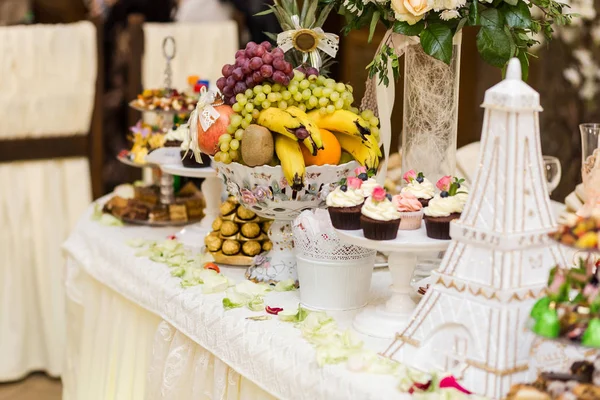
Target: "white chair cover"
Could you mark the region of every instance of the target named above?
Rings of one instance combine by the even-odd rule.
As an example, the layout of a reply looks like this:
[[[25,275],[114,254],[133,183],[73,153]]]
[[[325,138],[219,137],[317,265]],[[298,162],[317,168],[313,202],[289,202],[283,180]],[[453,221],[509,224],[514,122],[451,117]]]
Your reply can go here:
[[[460,177],[464,177],[469,185],[472,183],[477,171],[479,159],[480,142],[474,142],[464,146],[457,150],[456,158],[457,162],[456,175]]]
[[[25,162],[0,163],[0,284],[0,381],[18,380],[33,370],[44,370],[52,376],[60,376],[63,362],[65,328],[64,271],[65,259],[60,248],[80,215],[91,202],[89,164],[85,157]],[[61,135],[86,134],[89,130],[93,108],[97,68],[95,27],[89,21],[66,25],[44,25],[0,27],[0,96],[0,147],[5,139],[57,136]]]
[[[144,34],[144,57],[142,71],[142,82],[144,88],[158,88],[164,86],[164,73],[166,65],[162,47],[163,39],[167,36],[173,36],[176,42],[177,49],[175,58],[171,63],[173,80],[171,85],[178,90],[187,89],[187,76],[192,75],[198,75],[202,79],[210,80],[212,87],[216,87],[216,81],[221,75],[222,66],[227,63],[234,63],[234,53],[238,50],[238,35],[237,26],[234,21],[218,21],[220,22],[162,24],[158,23],[147,23],[143,24]]]

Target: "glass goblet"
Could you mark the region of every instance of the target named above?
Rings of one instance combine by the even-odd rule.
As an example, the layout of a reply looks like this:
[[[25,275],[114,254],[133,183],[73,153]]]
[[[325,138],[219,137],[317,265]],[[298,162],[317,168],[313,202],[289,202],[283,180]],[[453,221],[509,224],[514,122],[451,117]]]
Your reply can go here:
[[[551,156],[543,156],[545,176],[546,176],[547,184],[549,195],[556,189],[560,181],[562,172],[561,165],[559,159],[555,157]]]

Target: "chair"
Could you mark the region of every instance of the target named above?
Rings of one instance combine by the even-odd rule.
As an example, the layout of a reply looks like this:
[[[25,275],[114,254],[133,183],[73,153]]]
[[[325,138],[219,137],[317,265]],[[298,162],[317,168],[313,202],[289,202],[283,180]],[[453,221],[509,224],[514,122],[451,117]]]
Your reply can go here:
[[[52,376],[60,376],[63,365],[65,333],[64,258],[60,246],[93,198],[102,195],[102,52],[101,39],[102,29],[89,21],[63,25],[39,25],[0,27],[0,76],[5,77],[0,82],[0,192],[0,337],[0,381],[17,380],[36,370],[43,370]]]

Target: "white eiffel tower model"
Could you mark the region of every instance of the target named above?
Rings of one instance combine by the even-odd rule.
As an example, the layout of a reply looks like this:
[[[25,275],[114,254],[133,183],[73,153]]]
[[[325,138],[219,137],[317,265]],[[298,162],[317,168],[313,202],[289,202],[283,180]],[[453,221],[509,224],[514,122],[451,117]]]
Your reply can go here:
[[[432,275],[432,284],[414,312],[408,324],[384,354],[423,371],[441,371],[453,373],[469,389],[478,394],[498,399],[504,396],[512,384],[531,380],[528,361],[533,335],[525,328],[531,307],[546,286],[549,268],[563,261],[561,251],[547,236],[555,225],[547,190],[540,144],[538,117],[540,111],[539,94],[521,80],[521,68],[518,59],[511,59],[505,80],[486,91],[483,106],[485,110],[481,141],[480,164],[469,199],[460,219],[451,224],[452,241],[439,268]]]

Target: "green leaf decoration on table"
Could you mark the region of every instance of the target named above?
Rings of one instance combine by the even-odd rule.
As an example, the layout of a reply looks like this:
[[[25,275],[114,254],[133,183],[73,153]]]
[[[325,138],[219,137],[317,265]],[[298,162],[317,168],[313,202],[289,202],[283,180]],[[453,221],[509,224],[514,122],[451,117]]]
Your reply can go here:
[[[531,14],[529,8],[525,3],[521,1],[513,5],[507,4],[502,5],[500,9],[499,9],[503,14],[507,25],[512,28],[516,28],[527,29],[531,28]]]
[[[425,23],[422,21],[417,22],[413,26],[404,21],[395,21],[393,27],[393,32],[401,34],[408,36],[417,36],[423,31],[425,27]]]
[[[449,27],[440,23],[433,23],[424,29],[420,35],[422,47],[426,53],[447,64],[451,62],[453,48],[452,47],[453,33]]]
[[[120,227],[124,225],[122,221],[114,216],[109,214],[103,213],[98,222],[103,225],[106,226],[115,226]]]
[[[225,297],[227,298],[223,298],[222,303],[225,310],[230,310],[235,308],[239,308],[243,307],[244,304],[242,303],[236,303],[231,300],[232,299]]]
[[[502,68],[507,63],[511,56],[511,40],[502,29],[482,27],[476,37],[476,42],[478,50],[482,58],[489,64]]]
[[[295,281],[291,279],[287,279],[279,282],[276,284],[274,290],[277,292],[281,292],[296,290]]]

